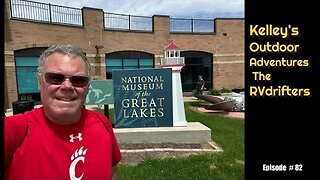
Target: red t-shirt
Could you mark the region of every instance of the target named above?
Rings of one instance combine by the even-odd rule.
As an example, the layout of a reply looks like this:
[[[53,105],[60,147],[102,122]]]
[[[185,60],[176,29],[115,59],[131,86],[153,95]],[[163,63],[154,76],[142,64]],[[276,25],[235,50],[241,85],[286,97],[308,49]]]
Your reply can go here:
[[[5,155],[6,179],[15,179],[19,180],[30,179],[34,180],[38,179],[45,180],[61,180],[68,179],[89,180],[110,179],[112,167],[118,163],[122,157],[111,125],[107,118],[101,114],[86,109],[82,109],[82,113],[80,121],[71,125],[62,125],[56,124],[48,120],[45,116],[42,107],[25,113],[11,116],[5,118]]]

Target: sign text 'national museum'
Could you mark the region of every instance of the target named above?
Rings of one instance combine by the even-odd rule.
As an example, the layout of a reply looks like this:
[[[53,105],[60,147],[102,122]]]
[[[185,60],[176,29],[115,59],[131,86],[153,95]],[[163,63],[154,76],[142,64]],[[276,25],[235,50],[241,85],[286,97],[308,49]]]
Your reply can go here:
[[[150,69],[128,70],[117,70],[113,71],[113,76],[115,119],[115,128],[141,127],[173,127],[172,112],[172,69],[158,69]]]

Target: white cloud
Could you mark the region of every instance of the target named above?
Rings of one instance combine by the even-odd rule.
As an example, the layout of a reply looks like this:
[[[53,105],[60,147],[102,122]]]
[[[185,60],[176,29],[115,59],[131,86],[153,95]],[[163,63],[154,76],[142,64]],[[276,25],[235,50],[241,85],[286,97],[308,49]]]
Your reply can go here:
[[[237,17],[244,18],[244,0],[76,0],[78,1],[70,0],[37,0],[35,1],[48,3],[65,6],[80,8],[85,7],[90,7],[103,9],[106,12],[125,14],[148,16],[159,15],[169,15],[170,17],[193,18],[198,18],[213,19],[218,17],[223,18],[228,18]]]

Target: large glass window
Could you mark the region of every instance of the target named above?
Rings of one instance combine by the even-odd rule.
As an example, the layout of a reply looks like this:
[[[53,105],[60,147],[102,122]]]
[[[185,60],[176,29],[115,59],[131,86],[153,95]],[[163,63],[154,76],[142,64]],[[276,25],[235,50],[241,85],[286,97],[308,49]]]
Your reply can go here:
[[[153,68],[154,67],[154,63],[153,59],[140,59],[139,64],[139,68]]]
[[[39,92],[38,88],[37,79],[37,63],[38,57],[16,57],[16,71],[17,75],[18,91],[19,94],[26,93],[37,93]]]
[[[39,92],[38,87],[37,74],[38,58],[40,57],[16,57],[16,72],[17,82],[18,94],[19,100],[38,100]]]
[[[123,52],[119,52],[111,53],[106,55],[106,73],[107,79],[112,79],[112,71],[118,69],[131,69],[150,68],[154,68],[154,55],[148,53],[132,51],[121,51]]]
[[[15,58],[16,72],[17,92],[18,96],[18,100],[34,100],[36,104],[40,104],[40,93],[38,89],[37,72],[38,64],[38,60],[41,54],[46,48],[47,47],[39,47],[37,48],[28,48],[14,51]]]
[[[123,69],[138,69],[139,65],[138,67],[138,59],[123,59]]]

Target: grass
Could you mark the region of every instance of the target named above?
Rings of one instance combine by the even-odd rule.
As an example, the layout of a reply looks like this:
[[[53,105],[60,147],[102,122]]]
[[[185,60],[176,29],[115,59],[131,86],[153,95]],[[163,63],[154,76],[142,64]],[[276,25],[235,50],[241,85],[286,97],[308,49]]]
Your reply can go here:
[[[184,158],[149,159],[145,160],[136,166],[132,166],[124,164],[118,164],[119,180],[172,180],[170,179],[179,180],[186,180],[190,179],[195,180],[205,180],[209,179],[222,180],[244,180],[244,120],[213,115],[209,114],[201,113],[191,109],[191,106],[197,106],[198,102],[187,102],[185,104],[186,118],[188,122],[197,121],[205,125],[211,129],[212,140],[220,146],[223,150],[223,152],[215,153],[209,153],[201,155],[194,155]],[[111,118],[113,116],[112,109],[109,113]]]

